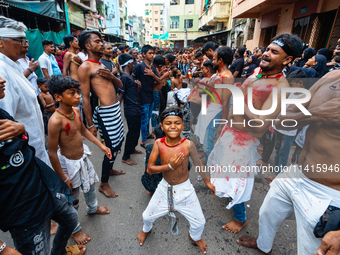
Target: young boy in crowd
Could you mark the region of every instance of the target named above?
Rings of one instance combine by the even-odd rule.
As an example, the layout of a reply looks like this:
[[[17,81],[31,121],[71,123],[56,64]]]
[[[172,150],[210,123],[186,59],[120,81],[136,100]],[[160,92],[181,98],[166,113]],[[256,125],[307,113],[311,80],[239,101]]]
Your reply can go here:
[[[96,145],[105,153],[108,158],[111,158],[111,150],[101,143],[87,130],[82,121],[80,115],[80,111],[77,107],[80,101],[80,84],[71,77],[59,75],[60,76],[53,76],[48,82],[48,86],[55,99],[60,104],[55,113],[51,116],[48,127],[48,137],[49,141],[48,145],[50,161],[55,171],[59,176],[70,188],[71,194],[68,198],[77,210],[79,206],[79,186],[83,191],[87,207],[86,209],[88,214],[109,214],[108,208],[104,206],[98,206],[98,202],[96,196],[95,182],[99,181],[96,173],[91,162],[88,157],[91,154],[88,147],[83,142],[82,135]],[[85,233],[81,231],[80,222],[71,234],[77,244],[84,244],[91,240]]]
[[[156,141],[149,159],[147,174],[163,173],[163,177],[143,214],[143,219],[144,225],[142,231],[136,236],[141,246],[150,232],[154,221],[168,213],[169,219],[169,231],[176,236],[178,232],[174,210],[179,212],[190,222],[189,239],[196,243],[202,252],[205,254],[207,250],[207,243],[201,239],[205,223],[205,219],[195,191],[189,179],[188,165],[190,156],[194,163],[201,173],[205,183],[214,194],[215,188],[202,170],[202,164],[198,157],[196,149],[192,142],[180,136],[184,126],[183,121],[183,114],[180,108],[176,107],[171,107],[163,111],[160,117],[162,129],[166,136]],[[159,156],[161,160],[161,166],[155,164]]]
[[[44,77],[42,77],[37,79],[38,88],[39,88],[41,92],[38,97],[40,102],[43,107],[43,118],[45,130],[45,134],[47,134],[48,128],[48,122],[55,110],[55,104],[54,100],[52,96],[49,92],[49,90],[47,86],[47,79]]]
[[[139,96],[139,92],[141,88],[141,83],[137,80],[134,81],[131,76],[134,68],[133,60],[133,56],[129,54],[123,53],[119,55],[118,60],[123,72],[121,76],[121,80],[123,84],[124,112],[128,127],[128,132],[126,136],[125,146],[124,153],[122,158],[122,162],[132,166],[138,164],[130,158],[130,154],[142,154],[142,152],[135,149],[138,144],[139,137],[141,125],[141,110]]]

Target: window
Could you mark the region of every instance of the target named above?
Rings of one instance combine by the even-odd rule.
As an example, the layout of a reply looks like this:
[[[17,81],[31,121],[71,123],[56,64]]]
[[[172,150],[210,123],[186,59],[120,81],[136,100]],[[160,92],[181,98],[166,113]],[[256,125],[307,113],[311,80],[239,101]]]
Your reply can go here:
[[[155,14],[158,14],[158,11],[155,11]]]
[[[160,27],[160,31],[163,31],[163,27]]]
[[[163,10],[160,10],[160,15],[163,15]]]
[[[155,19],[155,22],[158,22],[158,19]]]
[[[179,27],[179,16],[171,16],[170,19],[170,29],[178,29]]]
[[[158,31],[158,27],[155,27],[155,31]]]
[[[194,0],[185,0],[185,4],[194,4]]]
[[[189,20],[184,20],[184,28],[193,28],[193,19],[187,19]]]

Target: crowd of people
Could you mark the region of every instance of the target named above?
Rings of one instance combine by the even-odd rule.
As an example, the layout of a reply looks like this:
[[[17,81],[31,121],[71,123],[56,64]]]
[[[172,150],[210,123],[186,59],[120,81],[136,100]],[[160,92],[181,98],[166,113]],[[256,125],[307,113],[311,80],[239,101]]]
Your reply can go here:
[[[175,236],[178,232],[175,211],[181,213],[190,223],[189,237],[205,255],[208,244],[201,238],[206,221],[194,188],[189,179],[189,171],[192,164],[199,173],[198,180],[202,180],[214,196],[230,198],[226,209],[234,209],[234,219],[221,227],[232,233],[239,233],[248,223],[245,202],[250,200],[257,171],[241,171],[244,167],[260,169],[269,165],[269,158],[275,148],[275,176],[268,178],[271,186],[259,211],[259,238],[243,236],[236,241],[239,245],[257,249],[266,254],[271,253],[276,232],[285,220],[296,216],[298,254],[340,254],[340,187],[338,149],[340,114],[340,41],[334,52],[327,49],[316,50],[303,43],[299,37],[291,34],[281,34],[274,37],[268,46],[255,48],[251,51],[244,46],[233,49],[209,41],[200,49],[189,48],[178,51],[145,45],[139,49],[123,45],[116,47],[104,41],[99,31],[85,30],[77,36],[72,34],[64,37],[62,46],[46,39],[42,43],[44,52],[37,61],[29,56],[24,23],[0,16],[0,148],[1,155],[0,188],[0,229],[11,233],[16,251],[0,240],[0,254],[85,254],[85,244],[92,239],[83,231],[78,220],[79,195],[81,187],[84,194],[87,214],[110,214],[108,207],[98,205],[95,182],[100,182],[99,191],[110,199],[119,196],[108,184],[111,175],[125,175],[124,171],[113,168],[117,155],[123,150],[122,162],[130,166],[137,164],[133,157],[144,152],[137,149],[139,144],[146,151],[145,171],[140,180],[151,198],[142,216],[144,225],[137,237],[139,245],[143,245],[156,219],[168,214],[170,232]],[[91,152],[84,142],[85,138],[96,145],[104,154],[100,181],[89,158]],[[296,100],[300,102],[283,109],[281,91],[296,88],[285,100]],[[207,175],[205,168],[213,169],[230,165],[235,171],[212,171]],[[295,147],[294,160],[288,164],[291,147]],[[74,239],[77,245],[66,247],[69,237]],[[50,235],[53,231],[55,235],[50,252]],[[34,73],[40,68],[43,78]],[[297,125],[283,125],[293,121]],[[128,129],[124,130],[123,117]]]

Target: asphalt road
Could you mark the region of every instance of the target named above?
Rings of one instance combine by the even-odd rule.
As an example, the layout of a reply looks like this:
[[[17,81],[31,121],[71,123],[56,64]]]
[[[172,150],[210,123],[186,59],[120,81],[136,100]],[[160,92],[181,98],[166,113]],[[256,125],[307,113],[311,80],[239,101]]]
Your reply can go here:
[[[201,254],[199,249],[190,242],[187,235],[189,228],[189,224],[184,217],[177,213],[179,234],[173,237],[167,228],[167,218],[163,217],[155,221],[154,226],[144,245],[140,248],[136,238],[143,225],[142,214],[151,198],[146,193],[141,181],[144,170],[145,155],[132,155],[132,159],[139,164],[135,166],[129,166],[121,162],[122,154],[119,154],[113,168],[126,171],[126,175],[110,177],[109,184],[120,195],[116,198],[107,198],[97,190],[97,197],[100,205],[106,205],[110,211],[109,215],[86,216],[85,200],[82,195],[79,210],[79,219],[84,232],[88,234],[92,239],[86,246],[88,255],[135,254]],[[233,219],[233,210],[227,210],[228,199],[222,199],[214,196],[202,181],[197,181],[197,174],[192,166],[190,173],[190,179],[195,189],[206,219],[206,224],[202,238],[207,242],[208,248],[207,254],[263,254],[255,250],[243,248],[236,243],[237,238],[247,234],[257,237],[258,233],[258,215],[260,207],[269,188],[269,182],[261,175],[255,179],[255,183],[252,198],[246,205],[248,224],[239,234],[233,234],[223,230],[221,226]],[[296,254],[297,249],[296,238],[296,228],[295,221],[290,220],[285,222],[276,235],[272,254],[289,255]],[[101,165],[103,154],[95,145],[85,141],[92,152],[91,159],[99,177],[101,173]],[[0,240],[4,241],[13,248],[13,243],[9,233],[0,232]],[[70,238],[69,245],[74,245],[74,241]],[[125,132],[127,130],[126,124],[124,120]],[[138,146],[139,150],[145,150]],[[274,163],[272,157],[270,163]]]

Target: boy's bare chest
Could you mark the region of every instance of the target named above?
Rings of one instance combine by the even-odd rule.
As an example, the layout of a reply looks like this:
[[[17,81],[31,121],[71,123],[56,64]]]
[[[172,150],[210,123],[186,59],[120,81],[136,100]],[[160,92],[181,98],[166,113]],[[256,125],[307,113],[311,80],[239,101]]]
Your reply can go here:
[[[73,120],[66,119],[66,118],[62,121],[61,138],[71,139],[71,138],[75,136],[80,135],[81,125],[81,120],[80,116],[75,116]]]

